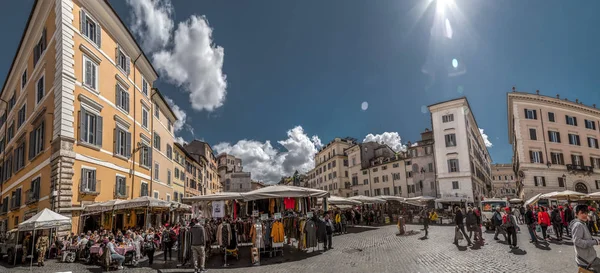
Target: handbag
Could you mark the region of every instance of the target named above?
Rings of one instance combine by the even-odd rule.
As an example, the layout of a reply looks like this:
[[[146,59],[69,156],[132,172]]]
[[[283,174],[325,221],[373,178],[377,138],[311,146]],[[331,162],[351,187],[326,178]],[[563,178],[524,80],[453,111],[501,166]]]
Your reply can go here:
[[[549,226],[547,230],[547,234],[554,234],[554,230],[553,226]]]
[[[536,232],[542,232],[540,225],[536,225],[536,230],[535,228]]]
[[[463,240],[464,238],[463,234],[462,233],[457,227],[455,231],[455,236],[457,239],[458,240]]]

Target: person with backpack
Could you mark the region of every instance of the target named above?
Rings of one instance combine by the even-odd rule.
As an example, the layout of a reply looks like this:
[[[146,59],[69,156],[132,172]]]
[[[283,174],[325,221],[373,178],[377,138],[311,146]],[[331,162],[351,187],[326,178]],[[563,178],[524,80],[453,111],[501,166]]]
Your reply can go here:
[[[552,225],[555,231],[557,240],[561,241],[563,233],[562,228],[562,219],[560,215],[560,212],[556,206],[553,206],[553,210],[551,213],[551,219]]]
[[[164,260],[166,264],[167,260],[167,256],[168,254],[169,260],[172,260],[172,249],[173,245],[177,239],[177,236],[174,230],[170,227],[168,223],[166,224],[165,225],[165,229],[162,234],[162,239],[164,255]]]
[[[500,206],[498,206],[493,214],[492,219],[492,223],[494,224],[495,230],[494,240],[499,240],[498,235],[501,234],[504,236],[505,241],[507,241],[507,235],[503,229],[502,226],[502,220],[503,218],[501,214],[501,210]]]
[[[531,205],[527,205],[527,209],[525,214],[524,216],[524,220],[530,235],[531,239],[530,238],[530,243],[536,243],[536,245],[538,241],[535,232],[536,221],[535,219],[533,210]]]
[[[516,229],[517,223],[516,219],[511,210],[509,206],[505,208],[506,214],[503,218],[503,222],[502,227],[506,230],[507,234],[507,241],[511,249],[516,248],[517,248],[517,234]]]

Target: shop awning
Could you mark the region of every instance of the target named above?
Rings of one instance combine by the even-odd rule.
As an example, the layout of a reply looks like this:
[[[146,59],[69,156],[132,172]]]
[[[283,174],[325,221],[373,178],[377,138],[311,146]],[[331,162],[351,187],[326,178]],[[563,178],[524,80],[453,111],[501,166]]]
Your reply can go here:
[[[100,212],[109,211],[114,209],[115,204],[119,204],[126,201],[124,200],[110,200],[104,202],[96,203],[85,206],[84,211],[86,213]]]
[[[114,209],[116,210],[134,208],[170,208],[171,206],[170,202],[153,198],[154,197],[144,196],[133,199],[124,201],[114,205]]]
[[[356,205],[360,205],[362,204],[360,201],[352,200],[345,198],[337,196],[329,196],[331,197],[327,198],[327,203],[330,205],[334,205],[338,207],[341,206],[345,205],[349,206]],[[319,199],[317,201],[318,204],[321,204],[323,200]]]
[[[405,200],[405,198],[396,196],[392,196],[383,195],[379,196],[375,196],[375,198],[383,199],[384,200],[389,201],[393,201],[404,202]]]
[[[230,192],[223,192],[219,193],[211,194],[199,196],[187,197],[182,198],[182,202],[184,203],[191,204],[198,202],[205,201],[221,201],[239,199],[243,199],[244,197],[240,194],[242,193]]]
[[[534,196],[527,200],[524,204],[526,206],[532,204],[537,203],[537,201],[541,198],[542,194],[538,194]]]
[[[180,211],[192,212],[191,211],[192,207],[189,205],[181,203],[175,201],[171,201],[171,210]]]
[[[21,231],[29,230],[54,228],[65,225],[71,225],[71,218],[65,216],[57,213],[49,209],[45,208],[40,212],[33,216],[29,219],[23,222],[18,225],[18,229]]]
[[[407,198],[406,201],[410,201],[425,202],[436,200],[436,198],[435,197],[427,196],[419,196],[417,197]]]
[[[240,193],[246,201],[274,198],[284,198],[289,197],[293,198],[304,197],[315,197],[319,198],[324,197],[329,197],[329,193],[325,191],[321,190],[300,187],[290,186],[276,185],[272,185],[252,191],[245,193]]]
[[[386,200],[375,197],[363,196],[364,195],[359,195],[357,196],[349,197],[348,199],[357,201],[361,202],[365,204],[369,204],[384,203],[386,202]]]

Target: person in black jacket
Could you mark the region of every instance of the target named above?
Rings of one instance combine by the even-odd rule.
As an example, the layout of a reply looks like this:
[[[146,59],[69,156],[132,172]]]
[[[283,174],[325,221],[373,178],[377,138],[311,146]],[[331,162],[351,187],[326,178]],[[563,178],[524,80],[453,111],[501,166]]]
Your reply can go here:
[[[467,240],[468,244],[468,246],[473,246],[472,242],[471,241],[467,235],[465,231],[463,220],[464,220],[463,214],[459,206],[455,206],[455,218],[456,228],[454,240],[454,244],[458,246],[458,243],[457,232],[460,231],[465,239]]]
[[[550,216],[552,225],[555,231],[557,241],[558,240],[562,240],[562,219],[560,215],[560,213],[557,207],[553,205],[553,209]]]
[[[565,208],[564,213],[565,221],[563,221],[563,224],[566,230],[566,234],[570,237],[571,236],[570,233],[569,225],[574,218],[574,215],[572,210],[569,204],[565,204]]]
[[[536,222],[532,209],[531,205],[527,205],[527,209],[524,216],[524,220],[528,230],[531,238],[530,243],[538,243],[537,238],[535,234],[535,230]]]

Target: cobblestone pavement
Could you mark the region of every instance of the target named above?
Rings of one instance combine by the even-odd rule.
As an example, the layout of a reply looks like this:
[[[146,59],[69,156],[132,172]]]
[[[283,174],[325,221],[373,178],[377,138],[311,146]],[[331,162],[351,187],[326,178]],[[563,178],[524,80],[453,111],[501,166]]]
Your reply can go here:
[[[509,246],[500,241],[493,241],[493,234],[484,234],[486,242],[483,246],[467,248],[464,240],[460,242],[458,247],[452,243],[454,227],[444,226],[431,226],[428,239],[422,240],[423,233],[420,226],[410,225],[406,228],[420,233],[407,236],[396,236],[396,226],[387,226],[334,237],[334,249],[323,253],[318,252],[300,253],[286,250],[283,257],[271,258],[264,257],[262,266],[249,266],[249,248],[242,248],[241,260],[231,262],[231,266],[223,269],[221,257],[213,257],[208,267],[209,272],[279,273],[318,272],[573,272],[577,270],[574,260],[574,251],[571,242],[555,243],[536,246],[530,243],[524,225],[518,236],[520,250],[510,252]],[[33,272],[102,272],[98,266],[88,266],[78,263],[68,264],[49,261],[44,268],[33,267]],[[157,253],[155,264],[150,268],[146,261],[136,268],[127,268],[122,272],[194,272],[191,268],[177,269],[174,262],[163,265],[162,256]],[[0,272],[27,272],[29,268],[25,267],[7,268],[5,263],[0,263]]]

